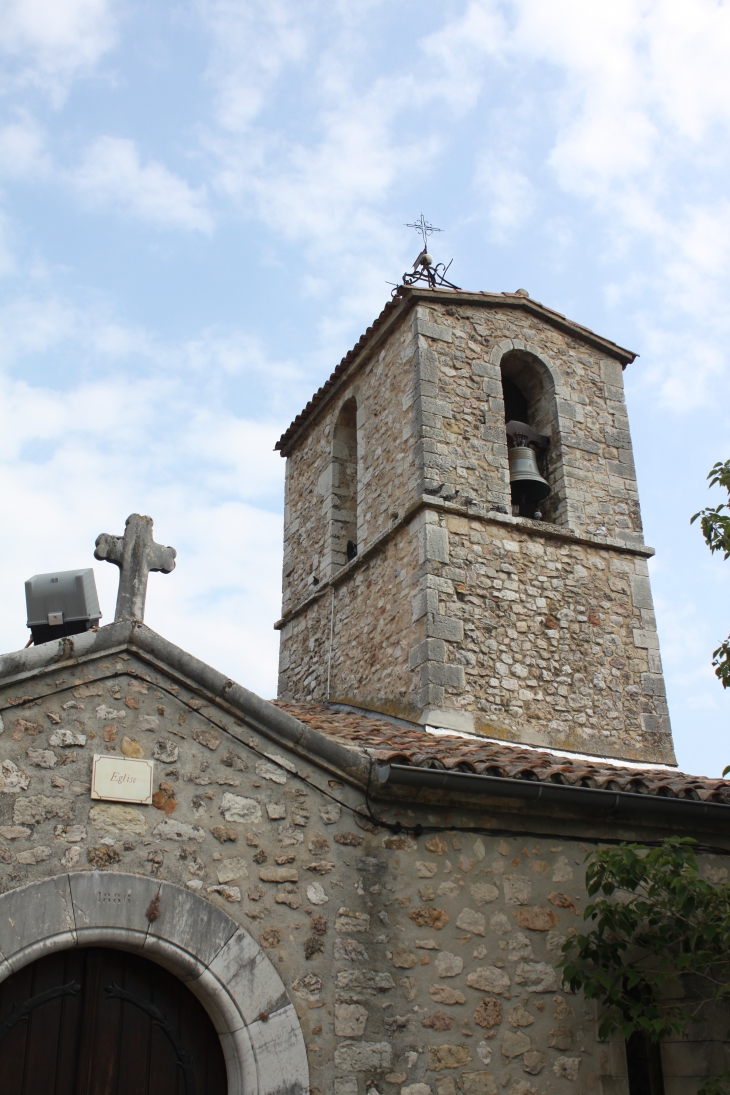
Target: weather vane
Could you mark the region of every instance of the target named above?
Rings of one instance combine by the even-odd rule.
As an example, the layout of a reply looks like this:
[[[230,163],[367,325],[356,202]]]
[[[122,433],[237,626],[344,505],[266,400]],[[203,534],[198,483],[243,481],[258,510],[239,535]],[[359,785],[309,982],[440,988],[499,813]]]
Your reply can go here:
[[[434,264],[433,258],[428,251],[428,237],[435,232],[443,231],[435,227],[426,220],[422,213],[418,220],[405,226],[414,229],[421,234],[423,241],[423,247],[416,259],[413,266],[413,271],[404,273],[402,281],[403,285],[410,286],[422,281],[432,288],[443,287],[458,290],[459,287],[448,281],[445,276],[451,264],[452,259],[447,266],[442,263]]]

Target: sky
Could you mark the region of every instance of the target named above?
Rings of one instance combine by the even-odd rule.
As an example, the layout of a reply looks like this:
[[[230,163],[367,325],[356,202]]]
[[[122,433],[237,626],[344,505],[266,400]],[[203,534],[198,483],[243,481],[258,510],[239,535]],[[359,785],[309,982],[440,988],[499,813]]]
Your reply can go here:
[[[121,533],[131,511],[153,515],[157,540],[178,549],[177,570],[149,579],[146,623],[265,698],[276,693],[284,461],[272,449],[277,438],[381,309],[420,247],[410,223],[422,213],[443,230],[431,247],[463,288],[500,292],[525,287],[532,297],[640,354],[625,375],[646,537],[657,553],[650,569],[678,759],[686,771],[717,776],[730,760],[730,698],[713,675],[710,653],[730,631],[730,563],[710,554],[690,516],[721,494],[707,491],[706,474],[715,461],[730,457],[730,194],[730,4],[708,0],[398,0],[166,0],[0,0],[0,650],[16,650],[26,643],[24,581],[32,574],[94,565],[105,623],[113,619],[118,570],[92,559],[98,533]]]

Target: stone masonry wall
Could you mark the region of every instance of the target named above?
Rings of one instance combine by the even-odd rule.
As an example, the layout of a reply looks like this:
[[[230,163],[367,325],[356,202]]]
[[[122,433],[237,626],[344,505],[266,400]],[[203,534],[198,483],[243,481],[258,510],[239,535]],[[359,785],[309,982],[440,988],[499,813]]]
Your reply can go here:
[[[136,658],[123,654],[53,671],[0,689],[0,892],[68,870],[123,870],[187,886],[222,907],[257,939],[283,979],[300,1018],[309,1056],[312,1095],[538,1095],[600,1092],[603,1075],[613,1095],[628,1095],[621,1053],[597,1042],[593,1007],[561,990],[555,966],[563,940],[582,923],[585,845],[576,837],[497,836],[460,832],[466,826],[525,825],[526,817],[483,815],[478,808],[375,802],[376,809],[406,824],[442,827],[417,839],[374,826],[363,813],[363,790],[343,783],[300,756],[282,749]],[[154,806],[128,806],[89,799],[92,752],[157,757]],[[721,881],[723,866],[709,858],[707,876]],[[683,1081],[669,1095],[695,1090]],[[679,1074],[688,1065],[676,1046]],[[554,831],[562,823],[544,819]]]
[[[427,307],[421,303],[416,312],[420,354],[429,378],[437,381],[435,412],[422,421],[426,482],[446,482],[446,494],[458,489],[461,495],[510,506],[508,465],[500,366],[502,355],[515,351],[541,358],[553,373],[552,421],[539,424],[551,434],[548,462],[551,485],[557,499],[555,521],[577,532],[604,535],[636,543],[642,543],[638,496],[620,363],[608,355],[524,311],[459,304]]]
[[[352,568],[351,578],[336,587],[329,699],[412,719],[512,740],[616,757],[675,762],[646,559],[629,552],[610,551],[597,544],[551,539],[519,519],[466,517],[435,508],[423,511],[379,552]],[[279,693],[287,698],[326,700],[332,602],[329,591],[282,631],[282,670]]]
[[[312,548],[326,539],[326,523],[320,501],[330,449],[326,434],[342,402],[356,392],[367,456],[374,473],[361,492],[367,506],[371,489],[381,517],[364,523],[376,536],[391,528],[390,543],[364,560],[373,538],[359,542],[360,557],[335,576],[334,642],[330,644],[331,593],[324,573],[314,584],[306,551],[297,563],[287,533],[279,695],[293,699],[337,700],[447,727],[481,731],[497,737],[637,759],[674,761],[643,539],[619,361],[531,313],[456,300],[417,304],[410,319],[396,327],[385,348],[349,383],[294,448],[288,462],[287,525]],[[554,491],[553,524],[500,516],[491,506],[509,507],[509,481],[500,367],[503,355],[516,353],[529,369],[533,354],[552,393],[542,409],[552,407],[551,438],[548,465]],[[402,516],[420,498],[427,508],[406,524]],[[550,539],[550,528],[565,529],[566,540]],[[392,385],[397,379],[401,405],[397,408]],[[324,597],[305,604],[318,586]]]
[[[334,600],[330,589],[312,603],[307,611],[296,617],[282,629],[278,694],[283,697],[326,700],[329,670],[331,699],[383,710],[417,719],[419,712],[413,697],[413,675],[409,666],[409,651],[425,635],[422,622],[413,619],[411,596],[414,577],[419,568],[419,544],[418,528],[395,537],[353,570],[350,580],[334,586]]]
[[[330,526],[332,503],[332,434],[341,406],[353,396],[357,401],[358,465],[358,548],[360,552],[392,523],[417,496],[418,483],[411,451],[412,413],[403,407],[412,405],[415,346],[410,323],[399,326],[387,344],[327,408],[288,459],[284,525],[283,598],[282,615],[316,589],[315,577],[320,582],[330,577],[333,569],[330,558]]]

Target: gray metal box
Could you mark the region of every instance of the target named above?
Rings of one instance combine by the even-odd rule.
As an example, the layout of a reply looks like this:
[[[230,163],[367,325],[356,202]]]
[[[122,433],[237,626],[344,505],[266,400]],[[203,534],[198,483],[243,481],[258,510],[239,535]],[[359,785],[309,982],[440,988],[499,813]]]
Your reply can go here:
[[[31,628],[46,625],[56,626],[81,621],[98,621],[102,615],[96,589],[93,568],[36,575],[25,582],[27,610],[27,626]]]

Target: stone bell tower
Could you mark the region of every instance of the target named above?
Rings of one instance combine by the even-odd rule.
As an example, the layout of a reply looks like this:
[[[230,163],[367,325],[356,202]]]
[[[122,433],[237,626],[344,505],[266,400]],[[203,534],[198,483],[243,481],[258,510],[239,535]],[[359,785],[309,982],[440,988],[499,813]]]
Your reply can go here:
[[[285,433],[277,446],[287,459],[279,697],[351,705],[438,727],[467,730],[495,738],[627,759],[675,763],[647,566],[653,550],[644,544],[621,372],[636,355],[530,299],[526,293],[497,294],[402,287]]]

